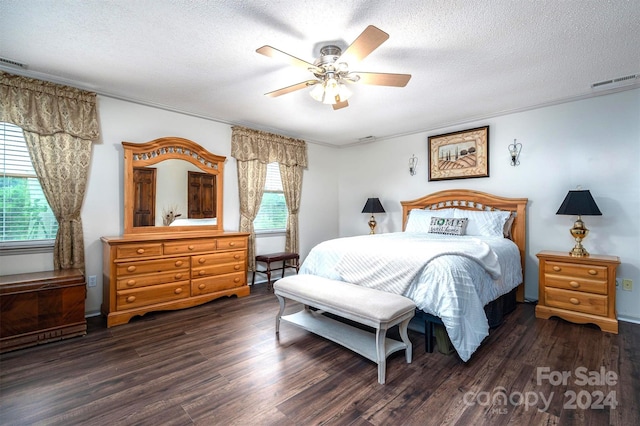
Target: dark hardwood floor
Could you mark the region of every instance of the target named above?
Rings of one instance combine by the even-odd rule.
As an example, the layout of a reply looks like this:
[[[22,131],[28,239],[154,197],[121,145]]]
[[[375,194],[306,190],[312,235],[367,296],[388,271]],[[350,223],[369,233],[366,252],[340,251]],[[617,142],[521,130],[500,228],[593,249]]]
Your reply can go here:
[[[273,329],[279,304],[263,285],[255,285],[250,296],[240,299],[226,298],[187,310],[149,314],[108,330],[102,317],[90,318],[88,335],[0,355],[0,425],[233,425],[332,425],[549,424],[640,425],[640,325],[620,322],[620,335],[604,334],[596,326],[572,324],[559,319],[535,320],[533,305],[520,304],[490,336],[467,363],[438,352],[424,353],[424,335],[412,331],[409,335],[414,345],[412,364],[406,364],[403,351],[388,358],[386,384],[378,385],[376,364],[329,341],[283,323],[278,340]],[[562,373],[571,375],[563,382],[558,378]],[[591,382],[582,384],[586,376]]]

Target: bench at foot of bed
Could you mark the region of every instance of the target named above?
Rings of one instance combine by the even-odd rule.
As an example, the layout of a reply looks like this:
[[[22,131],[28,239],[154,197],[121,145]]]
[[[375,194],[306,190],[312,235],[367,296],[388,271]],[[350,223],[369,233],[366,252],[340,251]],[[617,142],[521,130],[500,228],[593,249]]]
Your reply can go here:
[[[378,364],[378,382],[384,385],[386,372],[386,358],[391,354],[404,349],[407,363],[412,363],[412,345],[408,337],[407,329],[409,322],[415,313],[415,303],[406,297],[340,281],[333,280],[311,275],[295,275],[278,280],[274,285],[274,293],[280,302],[280,309],[276,318],[276,334],[278,334],[281,320],[292,324],[331,340],[353,351]],[[375,334],[325,316],[324,312],[361,324],[374,328]],[[283,316],[287,299],[302,303],[305,308],[295,313]],[[397,324],[402,341],[386,338],[387,330]],[[313,307],[319,310],[312,310],[308,307]]]

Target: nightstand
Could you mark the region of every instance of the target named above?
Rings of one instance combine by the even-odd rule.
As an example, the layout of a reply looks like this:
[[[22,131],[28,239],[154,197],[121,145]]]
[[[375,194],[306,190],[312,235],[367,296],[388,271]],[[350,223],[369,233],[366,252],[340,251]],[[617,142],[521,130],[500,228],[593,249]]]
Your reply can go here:
[[[616,269],[620,262],[618,256],[592,255],[585,257],[574,257],[565,252],[543,251],[537,254],[539,261],[539,299],[535,310],[537,318],[549,319],[553,315],[575,323],[593,323],[599,326],[602,331],[618,334],[618,324],[615,307],[616,285]]]

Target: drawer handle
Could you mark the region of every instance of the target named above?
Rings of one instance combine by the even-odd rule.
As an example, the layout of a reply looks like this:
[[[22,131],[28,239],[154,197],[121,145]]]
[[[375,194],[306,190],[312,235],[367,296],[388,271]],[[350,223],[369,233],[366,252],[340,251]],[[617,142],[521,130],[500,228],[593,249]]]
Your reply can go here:
[[[205,258],[201,258],[197,261],[201,264],[202,264],[206,262],[206,259]]]
[[[206,285],[204,283],[200,283],[202,284],[199,284],[198,288],[201,290],[205,289]]]
[[[240,260],[240,256],[241,255],[238,254],[234,255],[234,259],[238,260],[239,258]]]
[[[136,297],[134,296],[128,296],[126,300],[128,304],[129,303],[133,303],[136,299]]]
[[[235,265],[234,268],[235,270],[239,270],[240,269],[240,265]]]
[[[174,291],[175,294],[180,294],[182,292],[182,288],[176,288]]]
[[[135,282],[136,284],[135,280],[130,280],[125,283],[129,286],[135,286]]]
[[[193,245],[189,245],[188,248],[188,250],[194,250],[194,246]]]
[[[240,278],[236,277],[234,280],[235,284],[236,283],[240,282]]]
[[[579,305],[580,303],[580,302],[577,298],[573,298],[573,297],[569,299],[570,303],[572,303],[574,305]]]
[[[137,269],[136,266],[131,265],[131,267],[130,265],[127,269],[128,272],[133,272]]]
[[[179,260],[175,262],[175,266],[178,267],[182,266],[183,265],[183,261]]]
[[[561,267],[557,266],[555,266],[554,265],[553,270],[557,272],[561,271]]]
[[[597,275],[598,272],[595,270],[591,269],[587,272],[591,275]]]
[[[199,275],[204,275],[206,274],[205,270],[200,270],[199,273]]]
[[[231,247],[235,246],[236,243],[234,242],[229,242],[229,246]]]
[[[576,288],[576,289],[580,287],[580,284],[578,282],[574,281],[570,281],[569,283],[571,287]]]
[[[183,274],[181,273],[179,273],[175,275],[175,279],[181,279],[183,276]]]
[[[142,248],[138,248],[140,249],[137,249],[137,252],[138,254],[142,254],[146,251]]]

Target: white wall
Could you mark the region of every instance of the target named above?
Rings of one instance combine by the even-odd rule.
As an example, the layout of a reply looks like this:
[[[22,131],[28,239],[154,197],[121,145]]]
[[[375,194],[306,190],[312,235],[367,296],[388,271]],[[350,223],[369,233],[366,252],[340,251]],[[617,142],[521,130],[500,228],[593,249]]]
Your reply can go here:
[[[401,231],[400,201],[414,199],[429,193],[450,188],[471,188],[504,196],[529,198],[528,213],[528,241],[526,265],[526,298],[537,300],[537,261],[535,254],[541,250],[569,250],[573,245],[569,230],[575,218],[554,215],[567,192],[579,185],[591,191],[604,216],[583,218],[591,232],[583,244],[592,253],[619,255],[622,262],[617,277],[633,279],[634,290],[629,292],[618,289],[617,307],[620,319],[640,321],[640,231],[637,218],[640,209],[640,93],[638,89],[467,124],[343,149],[308,144],[309,168],[305,171],[300,216],[300,253],[303,259],[315,244],[330,238],[368,233],[368,216],[360,213],[367,197],[380,197],[387,213],[376,215],[379,232]],[[102,137],[94,147],[87,194],[82,213],[85,237],[87,275],[97,275],[98,287],[88,289],[87,314],[94,314],[100,310],[102,287],[102,250],[100,236],[121,236],[123,229],[123,166],[121,141],[142,142],[165,136],[177,136],[192,139],[214,153],[227,156],[224,179],[224,228],[230,231],[238,229],[238,199],[235,160],[230,157],[230,125],[100,96],[99,109]],[[427,182],[427,136],[490,124],[490,178]],[[52,255],[36,255],[0,256],[0,269],[3,275],[52,269]],[[258,253],[283,250],[284,236],[258,238]],[[516,137],[523,145],[520,167],[510,167],[507,147]],[[411,177],[408,172],[408,160],[413,153],[419,158],[418,175]]]
[[[385,140],[341,150],[339,192],[340,236],[347,236],[368,233],[368,215],[360,213],[368,197],[379,197],[387,213],[376,215],[379,232],[401,231],[401,201],[414,199],[433,192],[453,188],[473,189],[508,197],[528,197],[528,233],[525,287],[526,299],[538,300],[538,262],[535,254],[542,250],[568,251],[575,245],[569,232],[576,217],[554,215],[569,190],[580,186],[590,190],[603,215],[582,217],[590,232],[583,244],[590,253],[617,255],[621,261],[617,277],[633,279],[634,287],[631,293],[618,288],[617,307],[619,318],[640,322],[640,229],[638,223],[640,201],[640,89],[632,90],[469,123],[459,126]],[[428,136],[490,125],[490,177],[484,178],[428,182]],[[516,138],[523,146],[519,166],[512,168],[507,147]],[[414,177],[408,174],[408,161],[413,153],[419,158],[418,172]]]
[[[98,96],[101,131],[101,140],[94,145],[87,192],[82,211],[85,246],[86,275],[97,275],[97,286],[87,290],[86,311],[89,316],[99,312],[102,299],[102,236],[121,236],[124,228],[123,217],[123,153],[121,142],[146,142],[160,137],[175,136],[191,139],[213,153],[227,157],[224,173],[224,230],[237,232],[239,224],[239,209],[236,161],[230,155],[231,126],[225,124],[106,97]],[[300,226],[301,255],[306,255],[311,246],[324,239],[336,237],[338,232],[337,219],[337,177],[331,176],[335,156],[340,150],[311,144],[308,148],[310,166],[305,170],[303,192],[301,199]],[[0,256],[0,269],[4,275],[53,269],[52,254],[32,254],[28,255]],[[281,245],[280,250],[284,248],[284,236],[271,238],[273,247]]]

